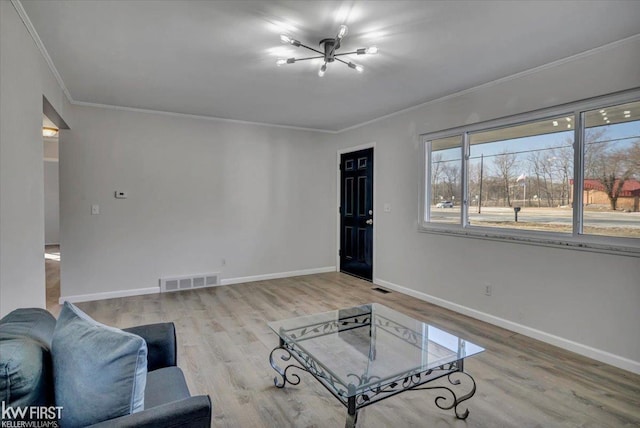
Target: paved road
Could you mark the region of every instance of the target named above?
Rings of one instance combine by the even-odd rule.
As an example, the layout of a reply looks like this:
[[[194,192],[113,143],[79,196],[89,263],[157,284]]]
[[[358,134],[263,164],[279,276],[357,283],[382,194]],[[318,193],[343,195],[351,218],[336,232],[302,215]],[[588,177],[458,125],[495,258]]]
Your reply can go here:
[[[588,211],[584,211],[584,225],[602,228],[635,228],[640,229],[640,212],[631,213],[606,211]],[[525,207],[518,213],[518,220],[522,222],[567,225],[572,225],[572,212],[570,208],[545,208]],[[481,215],[477,213],[477,208],[474,207],[469,214],[471,223],[515,221],[513,208],[483,207]],[[436,221],[456,222],[460,215],[459,206],[451,209],[431,207],[432,218]]]

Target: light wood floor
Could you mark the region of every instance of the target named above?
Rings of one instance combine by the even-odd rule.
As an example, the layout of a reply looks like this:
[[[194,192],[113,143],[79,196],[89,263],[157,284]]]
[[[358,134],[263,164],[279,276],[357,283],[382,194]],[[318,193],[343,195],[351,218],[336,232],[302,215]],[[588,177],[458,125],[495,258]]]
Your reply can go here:
[[[46,304],[47,308],[53,315],[57,317],[60,310],[60,306],[58,303],[60,296],[60,249],[59,245],[47,245],[45,248],[45,260],[46,282]]]
[[[301,277],[258,282],[191,291],[131,297],[84,303],[77,305],[100,322],[119,327],[164,321],[175,321],[179,343],[179,365],[184,369],[192,394],[210,394],[214,409],[214,427],[344,427],[346,408],[308,374],[301,373],[302,383],[279,390],[273,386],[274,372],[268,362],[269,353],[278,343],[277,337],[265,324],[270,321],[373,302],[378,302],[466,338],[486,348],[485,352],[466,361],[465,368],[477,381],[477,394],[466,403],[471,413],[466,421],[456,420],[451,411],[440,410],[434,405],[435,391],[409,391],[366,408],[359,413],[358,427],[640,427],[640,377],[514,333],[395,292],[384,295],[371,290],[371,284],[339,273],[329,273]]]

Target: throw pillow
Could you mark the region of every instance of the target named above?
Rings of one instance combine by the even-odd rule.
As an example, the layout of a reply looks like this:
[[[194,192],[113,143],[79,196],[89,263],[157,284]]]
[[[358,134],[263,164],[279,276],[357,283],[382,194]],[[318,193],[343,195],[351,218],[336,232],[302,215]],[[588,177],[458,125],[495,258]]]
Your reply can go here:
[[[143,410],[147,370],[147,343],[139,336],[96,322],[71,303],[65,302],[55,328],[52,341],[52,352],[55,400],[57,406],[62,406],[60,422],[62,426],[85,426]]]

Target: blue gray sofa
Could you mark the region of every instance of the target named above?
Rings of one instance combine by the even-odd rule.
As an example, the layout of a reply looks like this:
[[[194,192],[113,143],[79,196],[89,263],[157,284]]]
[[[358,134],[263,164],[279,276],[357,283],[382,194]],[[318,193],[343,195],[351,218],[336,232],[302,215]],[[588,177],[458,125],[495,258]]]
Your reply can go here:
[[[67,400],[75,400],[72,394],[77,392],[68,386],[70,382],[81,381],[83,388],[90,388],[95,379],[93,374],[87,379],[72,379],[83,374],[82,370],[71,367],[62,380],[56,371],[61,362],[57,361],[54,369],[54,359],[52,355],[52,344],[57,321],[50,313],[42,309],[31,308],[15,310],[0,320],[0,401],[4,410],[3,419],[13,416],[18,420],[32,420],[34,414],[39,421],[44,417],[50,420],[57,410],[59,396],[67,394]],[[90,426],[101,427],[211,427],[212,408],[209,395],[191,396],[181,369],[176,366],[176,339],[174,323],[160,323],[121,330],[140,341],[146,355],[146,369],[143,373],[144,406],[134,412],[121,411],[119,416],[100,421]],[[7,412],[7,408],[16,409],[37,408],[45,410],[20,416]],[[60,426],[72,426],[85,425],[65,420],[63,408]],[[77,340],[82,340],[84,333],[75,333]],[[60,385],[64,381],[66,391],[60,391]],[[92,412],[91,406],[85,406],[84,412]],[[95,373],[97,379],[102,373]]]

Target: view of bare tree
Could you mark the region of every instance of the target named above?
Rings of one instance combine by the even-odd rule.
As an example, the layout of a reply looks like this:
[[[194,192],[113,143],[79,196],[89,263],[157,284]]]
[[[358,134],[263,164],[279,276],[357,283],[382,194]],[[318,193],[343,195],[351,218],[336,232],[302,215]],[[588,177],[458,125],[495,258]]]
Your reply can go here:
[[[570,196],[570,180],[573,176],[573,139],[569,137],[563,146],[552,149],[550,161],[551,167],[554,171],[556,177],[560,177],[560,205],[568,205]]]
[[[460,190],[460,182],[461,178],[460,171],[460,167],[459,163],[453,163],[451,162],[444,165],[443,170],[443,174],[445,181],[446,191],[447,195],[451,195],[451,199],[461,199]]]
[[[517,165],[517,158],[516,154],[508,152],[506,149],[504,152],[494,157],[493,166],[494,172],[501,181],[504,201],[506,201],[506,206],[512,207],[510,191],[510,186],[516,177],[515,172]]]
[[[598,179],[608,197],[611,209],[616,210],[619,197],[626,181],[640,174],[640,153],[640,140],[636,140],[630,148],[618,145],[616,140],[607,140],[606,134],[601,131],[585,135],[585,178]]]
[[[431,156],[431,165],[432,201],[433,204],[437,203],[438,199],[438,194],[439,184],[441,176],[443,164],[443,157],[441,153],[433,152]]]

